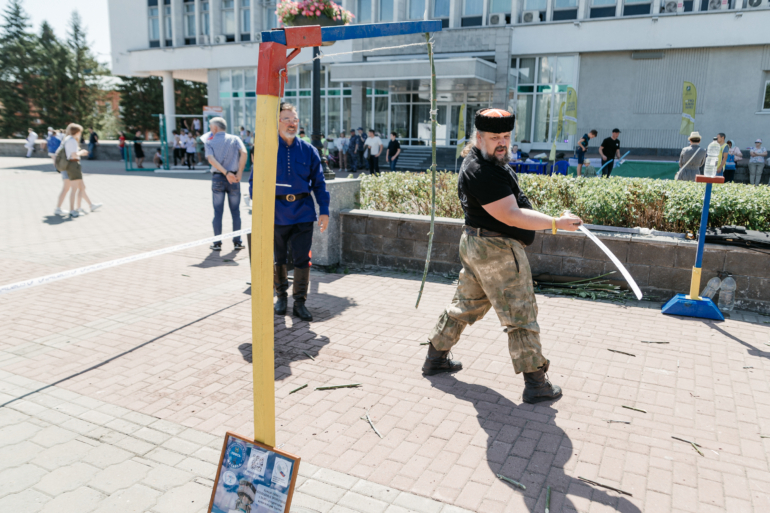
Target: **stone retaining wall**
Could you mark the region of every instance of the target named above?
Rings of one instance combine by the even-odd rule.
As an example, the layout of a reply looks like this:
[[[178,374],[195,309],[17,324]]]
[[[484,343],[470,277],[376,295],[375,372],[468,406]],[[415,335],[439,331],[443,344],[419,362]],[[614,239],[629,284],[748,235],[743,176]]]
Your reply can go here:
[[[341,211],[342,229],[342,251],[341,260],[344,265],[405,269],[416,271],[424,270],[430,219],[426,216],[406,215],[358,210]],[[696,242],[681,239],[602,232],[595,232],[628,269],[644,293],[656,296],[663,302],[675,294],[689,292],[691,271],[695,258]],[[548,274],[558,276],[585,278],[616,270],[604,253],[581,232],[560,232],[556,235],[546,232],[538,232],[534,243],[526,249],[533,275]],[[770,255],[729,246],[706,244],[703,261],[702,286],[719,272],[732,274],[737,283],[736,308],[770,314]],[[461,268],[458,251],[462,220],[437,218],[430,268],[434,273],[458,272]]]
[[[27,150],[24,145],[26,141],[19,139],[4,139],[0,141],[0,156],[25,157]],[[121,159],[120,152],[117,141],[110,140],[108,141],[100,141],[97,147],[95,160],[112,160],[117,161]],[[144,142],[143,145],[145,152],[145,163],[148,162],[152,163],[152,157],[160,142],[154,141],[152,142]],[[48,156],[47,145],[45,139],[38,139],[33,157],[39,158]],[[87,149],[88,145],[86,143],[80,144],[80,148]],[[127,141],[126,144],[133,144],[133,141]]]

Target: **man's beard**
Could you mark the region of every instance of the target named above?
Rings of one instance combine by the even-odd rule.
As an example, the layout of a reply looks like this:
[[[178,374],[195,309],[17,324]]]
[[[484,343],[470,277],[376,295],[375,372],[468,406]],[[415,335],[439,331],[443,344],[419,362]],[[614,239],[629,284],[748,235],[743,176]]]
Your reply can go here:
[[[297,134],[296,132],[292,133],[287,132],[289,131],[283,132],[279,131],[279,133],[284,139],[288,139],[289,141],[293,141],[294,138],[296,138]]]
[[[512,159],[512,155],[510,147],[501,146],[497,146],[494,151],[496,152],[490,155],[487,153],[485,148],[479,148],[482,155],[485,159],[494,163],[500,166],[504,166],[508,164]],[[498,157],[496,151],[501,149],[505,149],[505,155]]]

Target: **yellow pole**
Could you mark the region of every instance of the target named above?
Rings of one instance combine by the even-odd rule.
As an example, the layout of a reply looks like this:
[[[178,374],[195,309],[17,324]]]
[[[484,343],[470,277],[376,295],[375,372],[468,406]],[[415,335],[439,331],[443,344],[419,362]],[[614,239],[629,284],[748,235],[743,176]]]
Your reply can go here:
[[[269,95],[257,95],[257,103],[254,145],[252,227],[252,258],[251,262],[252,288],[252,340],[254,419],[254,439],[272,447],[276,446],[275,417],[273,283],[273,243],[277,157],[278,148],[277,119],[280,98]]]

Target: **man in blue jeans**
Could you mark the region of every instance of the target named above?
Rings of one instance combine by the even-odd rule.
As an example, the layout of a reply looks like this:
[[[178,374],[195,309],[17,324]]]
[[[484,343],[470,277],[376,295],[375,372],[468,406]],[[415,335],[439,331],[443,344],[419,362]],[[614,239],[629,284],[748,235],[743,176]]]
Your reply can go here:
[[[225,133],[227,129],[226,121],[220,117],[216,117],[209,120],[210,133],[203,136],[206,158],[211,165],[212,181],[212,190],[214,213],[213,226],[215,236],[221,235],[225,197],[227,197],[230,210],[233,221],[233,231],[241,230],[241,222],[239,206],[241,194],[240,183],[247,160],[247,153],[243,142],[239,137]],[[240,236],[233,238],[235,250],[245,249]],[[215,251],[221,251],[221,241],[212,244],[209,248]]]

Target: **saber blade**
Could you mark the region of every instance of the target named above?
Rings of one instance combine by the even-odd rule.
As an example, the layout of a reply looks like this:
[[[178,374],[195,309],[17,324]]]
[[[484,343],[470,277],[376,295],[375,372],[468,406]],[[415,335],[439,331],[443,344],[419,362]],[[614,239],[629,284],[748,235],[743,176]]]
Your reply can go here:
[[[611,260],[620,271],[633,291],[638,300],[642,299],[643,295],[637,284],[630,274],[613,253],[592,233],[583,225],[578,228],[591,239],[595,243],[599,246],[602,250]]]

